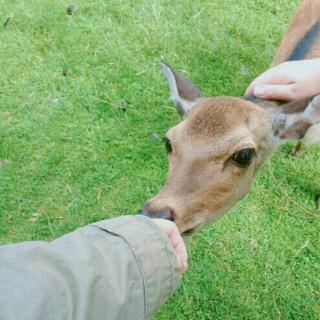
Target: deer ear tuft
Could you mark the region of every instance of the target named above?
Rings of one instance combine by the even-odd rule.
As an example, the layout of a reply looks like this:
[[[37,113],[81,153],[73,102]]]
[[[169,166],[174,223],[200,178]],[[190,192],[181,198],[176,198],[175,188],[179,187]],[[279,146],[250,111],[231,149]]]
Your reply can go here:
[[[278,113],[274,118],[273,125],[273,129],[274,135],[280,139],[280,141],[293,140],[297,140],[302,139],[305,135],[309,128],[315,124],[320,123],[320,95],[315,97],[314,97],[308,105],[304,112],[289,114]]]

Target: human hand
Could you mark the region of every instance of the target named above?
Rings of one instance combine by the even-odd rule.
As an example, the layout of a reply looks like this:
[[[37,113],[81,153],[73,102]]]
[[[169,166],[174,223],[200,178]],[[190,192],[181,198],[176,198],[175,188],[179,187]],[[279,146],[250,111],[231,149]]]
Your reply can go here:
[[[162,231],[168,238],[172,245],[175,251],[177,258],[180,272],[184,272],[187,270],[188,266],[188,256],[186,248],[183,240],[176,225],[172,222],[167,220],[161,219],[152,219],[152,221],[158,225],[158,226]]]
[[[301,99],[314,96],[320,93],[320,59],[308,59],[310,60],[293,61],[285,62],[268,70],[258,77],[251,83],[246,92],[245,95],[254,95],[259,98],[271,100],[280,100],[289,101]]]

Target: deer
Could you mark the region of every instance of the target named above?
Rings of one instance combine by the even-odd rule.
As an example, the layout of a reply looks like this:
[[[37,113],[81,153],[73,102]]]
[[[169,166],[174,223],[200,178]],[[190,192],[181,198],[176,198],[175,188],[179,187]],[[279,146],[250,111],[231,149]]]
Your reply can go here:
[[[218,219],[247,194],[257,172],[272,153],[282,144],[291,140],[300,140],[313,128],[320,125],[320,95],[297,101],[287,103],[259,99],[254,96],[234,97],[206,97],[192,82],[165,63],[160,63],[168,81],[172,99],[182,119],[180,123],[168,130],[165,136],[165,145],[167,150],[169,166],[166,183],[157,195],[147,201],[139,213],[151,218],[160,218],[174,221],[183,236],[188,236]],[[320,0],[305,0],[300,4],[273,60],[272,67],[287,61],[320,58]]]

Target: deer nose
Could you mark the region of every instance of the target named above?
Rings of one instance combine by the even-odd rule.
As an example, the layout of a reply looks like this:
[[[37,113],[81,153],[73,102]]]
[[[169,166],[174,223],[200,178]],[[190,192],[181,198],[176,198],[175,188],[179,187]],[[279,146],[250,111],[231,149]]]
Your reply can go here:
[[[167,208],[160,210],[152,210],[148,204],[147,204],[137,213],[146,216],[150,218],[159,219],[163,219],[167,220],[174,221],[175,214],[173,209],[169,208]]]

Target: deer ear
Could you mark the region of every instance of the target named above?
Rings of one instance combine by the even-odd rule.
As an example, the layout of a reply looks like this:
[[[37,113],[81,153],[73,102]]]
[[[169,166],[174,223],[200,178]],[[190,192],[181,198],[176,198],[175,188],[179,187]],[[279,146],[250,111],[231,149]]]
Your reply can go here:
[[[320,94],[319,96],[314,97],[303,112],[290,114],[278,113],[275,117],[273,123],[273,127],[274,135],[279,138],[280,141],[293,140],[297,140],[302,139],[310,127],[315,124],[320,123]]]
[[[181,116],[185,118],[190,111],[199,101],[204,96],[198,88],[190,81],[181,75],[175,72],[170,66],[163,62],[161,62],[161,66],[168,80],[171,93],[171,97],[175,105],[177,110]]]

